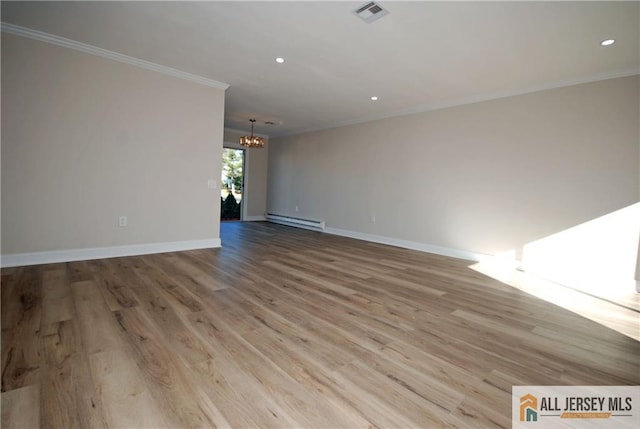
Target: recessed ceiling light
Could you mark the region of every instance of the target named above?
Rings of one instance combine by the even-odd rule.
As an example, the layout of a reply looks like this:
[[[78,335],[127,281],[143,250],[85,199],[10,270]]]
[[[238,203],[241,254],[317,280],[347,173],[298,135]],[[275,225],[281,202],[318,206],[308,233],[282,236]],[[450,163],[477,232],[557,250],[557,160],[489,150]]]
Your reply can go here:
[[[614,44],[615,42],[615,40],[613,39],[605,39],[607,40],[603,40],[600,44],[603,46],[609,46]]]
[[[372,96],[370,99],[373,101],[377,101],[378,99],[378,97],[376,96]]]
[[[285,62],[285,59],[281,57],[276,57],[275,60],[275,62],[281,64]]]

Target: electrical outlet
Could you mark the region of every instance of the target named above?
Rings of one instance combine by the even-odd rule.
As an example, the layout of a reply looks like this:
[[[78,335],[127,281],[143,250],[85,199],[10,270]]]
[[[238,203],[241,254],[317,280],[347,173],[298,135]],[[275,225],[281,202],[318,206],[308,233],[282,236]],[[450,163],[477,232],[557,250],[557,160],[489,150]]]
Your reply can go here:
[[[214,179],[209,179],[207,183],[208,190],[209,189],[216,189],[217,185],[216,180]]]
[[[124,227],[128,226],[128,220],[127,216],[120,216],[119,219],[119,225],[120,227]]]
[[[296,204],[295,209],[295,211],[298,212],[299,210],[299,208]]]
[[[371,223],[375,223],[376,221],[376,217],[375,215],[371,215],[370,218]]]

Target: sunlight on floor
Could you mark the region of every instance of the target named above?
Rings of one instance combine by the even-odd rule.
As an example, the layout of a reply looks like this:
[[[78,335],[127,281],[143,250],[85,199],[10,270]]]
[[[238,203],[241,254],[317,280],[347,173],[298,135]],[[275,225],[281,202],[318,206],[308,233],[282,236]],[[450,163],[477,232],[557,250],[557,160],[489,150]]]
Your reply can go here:
[[[633,310],[560,285],[517,270],[513,259],[497,257],[491,260],[487,260],[474,264],[470,268],[548,302],[559,306],[630,337],[640,341],[640,313]]]
[[[638,250],[640,234],[640,202],[632,205],[593,220],[532,242],[522,246],[522,262],[516,260],[516,251],[512,250],[500,255],[485,259],[470,268],[546,301],[555,304],[640,341],[640,294],[636,293],[637,282],[635,278],[638,261]]]

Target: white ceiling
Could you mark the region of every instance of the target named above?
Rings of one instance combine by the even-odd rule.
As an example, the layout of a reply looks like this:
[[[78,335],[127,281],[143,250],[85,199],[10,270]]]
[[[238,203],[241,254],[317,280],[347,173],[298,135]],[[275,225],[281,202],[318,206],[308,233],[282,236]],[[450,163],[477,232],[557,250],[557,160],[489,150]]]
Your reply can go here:
[[[1,2],[2,21],[60,36],[230,84],[226,97],[225,127],[247,130],[250,116],[258,119],[255,131],[273,136],[324,128],[587,81],[640,73],[640,2],[378,2],[391,13],[368,25],[351,12],[365,2],[220,2]],[[617,39],[612,47],[603,47],[598,43],[605,38]],[[274,57],[283,56],[286,64],[275,64]],[[380,98],[376,103],[369,100],[374,94]],[[276,125],[263,124],[272,120]]]

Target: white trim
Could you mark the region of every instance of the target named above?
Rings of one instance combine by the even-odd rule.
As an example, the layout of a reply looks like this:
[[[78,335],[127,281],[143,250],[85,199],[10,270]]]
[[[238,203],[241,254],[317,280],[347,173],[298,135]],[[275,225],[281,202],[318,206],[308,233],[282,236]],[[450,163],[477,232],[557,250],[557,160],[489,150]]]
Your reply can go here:
[[[477,262],[486,260],[490,255],[483,254],[462,250],[444,247],[423,243],[370,234],[355,231],[345,230],[330,227],[326,227],[324,232],[330,234],[342,236],[372,242],[399,247],[430,253],[473,261]]]
[[[377,115],[358,118],[310,128],[301,129],[280,133],[275,133],[270,136],[272,138],[277,138],[325,130],[337,128],[380,120],[397,117],[404,116],[471,104],[538,92],[611,79],[633,76],[640,74],[639,68],[631,68],[612,72],[602,73],[585,77],[554,82],[520,89],[502,91],[451,100],[439,103],[420,105],[415,107]]]
[[[257,221],[266,221],[266,220],[265,216],[259,215],[257,216],[247,216],[243,217],[242,221],[250,221],[248,222]]]
[[[0,261],[0,266],[4,268],[8,267],[56,263],[117,257],[132,256],[199,249],[216,248],[221,247],[221,241],[218,237],[214,239],[194,240],[174,242],[153,243],[108,247],[76,249],[30,253],[2,255]]]
[[[24,27],[12,24],[0,22],[1,31],[71,49],[124,63],[145,69],[215,88],[225,90],[229,87],[229,84],[200,76],[137,58],[62,37]]]

